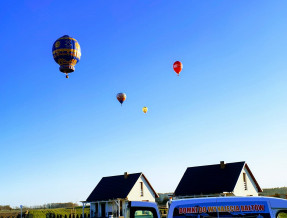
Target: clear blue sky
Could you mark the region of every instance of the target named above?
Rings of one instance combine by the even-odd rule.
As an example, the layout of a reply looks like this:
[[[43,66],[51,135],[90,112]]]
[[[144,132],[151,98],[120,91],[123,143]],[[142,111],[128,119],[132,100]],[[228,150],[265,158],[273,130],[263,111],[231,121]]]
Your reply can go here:
[[[158,0],[132,1],[78,1],[26,0],[17,2],[9,1],[1,4],[0,11],[1,44],[0,111],[0,173],[0,205],[37,205],[52,202],[84,201],[103,176],[119,175],[127,171],[131,173],[143,172],[147,177],[157,192],[173,192],[186,168],[192,166],[219,163],[220,159],[228,162],[247,161],[262,188],[287,185],[287,133],[287,60],[287,1],[243,0],[238,1],[222,0],[218,1],[210,0],[201,1],[191,0],[169,1]],[[76,71],[66,80],[53,59],[51,49],[55,40],[65,34],[77,38],[82,50],[81,60],[76,66]],[[179,78],[173,71],[172,65],[177,59],[183,62],[183,70]],[[115,97],[118,92],[126,92],[127,99],[121,108]],[[147,106],[150,110],[146,115],[141,112],[142,106]]]

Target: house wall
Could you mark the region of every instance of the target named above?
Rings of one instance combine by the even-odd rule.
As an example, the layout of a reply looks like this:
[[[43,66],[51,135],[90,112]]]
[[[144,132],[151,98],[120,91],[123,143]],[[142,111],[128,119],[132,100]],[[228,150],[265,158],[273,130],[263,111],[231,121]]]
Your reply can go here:
[[[233,192],[235,196],[258,196],[258,192],[257,187],[249,173],[245,166],[240,174],[239,178]],[[246,173],[246,176],[247,190],[245,190],[243,177],[243,173]]]
[[[90,203],[90,211],[91,217],[108,217],[109,215],[109,213],[113,213],[114,217],[118,217],[118,207],[115,201],[104,201],[106,202],[101,201],[100,202],[92,203]],[[123,205],[122,210],[122,212],[123,216],[126,212],[126,201],[122,200],[123,203],[121,204]],[[102,214],[101,205],[101,204],[105,204],[105,214]],[[98,210],[98,211],[96,209],[97,206]],[[97,213],[96,215],[95,213],[97,211]]]
[[[144,178],[145,177],[141,176],[139,178],[132,189],[131,190],[127,197],[129,201],[146,201],[155,202],[155,195],[153,191],[150,187],[147,182]],[[141,187],[140,182],[143,182],[143,196],[141,196]]]

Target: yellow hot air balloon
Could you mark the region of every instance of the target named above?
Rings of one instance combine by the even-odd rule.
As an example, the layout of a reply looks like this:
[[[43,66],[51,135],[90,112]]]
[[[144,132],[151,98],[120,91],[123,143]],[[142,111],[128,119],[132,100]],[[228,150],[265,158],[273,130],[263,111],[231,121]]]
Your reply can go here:
[[[143,107],[142,110],[145,114],[147,113],[148,109],[147,107]]]

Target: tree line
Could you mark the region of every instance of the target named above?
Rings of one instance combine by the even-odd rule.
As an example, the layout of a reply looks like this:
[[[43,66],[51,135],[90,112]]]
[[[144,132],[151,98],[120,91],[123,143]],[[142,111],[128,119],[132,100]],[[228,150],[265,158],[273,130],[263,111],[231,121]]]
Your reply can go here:
[[[0,210],[11,210],[13,209],[9,206],[11,205],[0,205]]]
[[[69,202],[65,203],[49,203],[41,205],[33,206],[29,208],[31,209],[49,209],[64,208],[73,208],[78,207],[80,206],[76,203]]]
[[[279,187],[275,188],[269,188],[263,189],[263,192],[258,194],[260,194],[260,195],[264,196],[268,196],[279,197],[285,195],[286,197],[287,193],[287,187]]]

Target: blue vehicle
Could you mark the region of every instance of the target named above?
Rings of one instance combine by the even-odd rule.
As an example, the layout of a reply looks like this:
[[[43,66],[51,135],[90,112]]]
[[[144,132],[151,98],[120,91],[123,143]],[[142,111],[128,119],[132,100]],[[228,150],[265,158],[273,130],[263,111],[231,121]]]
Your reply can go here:
[[[210,197],[208,198],[195,198],[176,200],[171,201],[167,218],[229,218],[233,217],[244,218],[287,218],[287,200],[269,197]],[[121,218],[160,218],[159,210],[155,202],[150,202],[130,201],[127,207],[126,217]]]
[[[210,197],[208,198],[195,198],[187,199],[175,200],[171,202],[167,218],[189,218],[212,217],[222,217],[226,218],[231,217],[262,218],[266,218],[287,217],[287,200],[277,198],[265,197]]]

